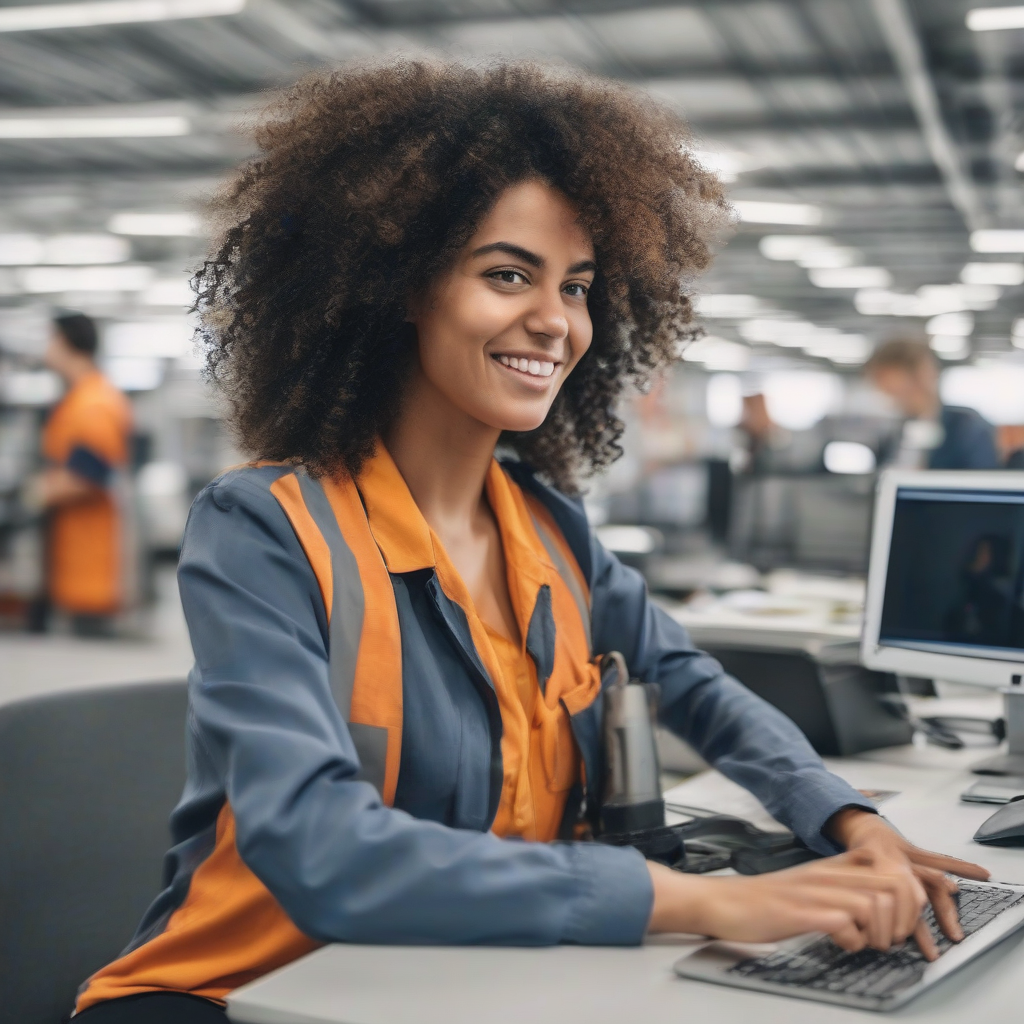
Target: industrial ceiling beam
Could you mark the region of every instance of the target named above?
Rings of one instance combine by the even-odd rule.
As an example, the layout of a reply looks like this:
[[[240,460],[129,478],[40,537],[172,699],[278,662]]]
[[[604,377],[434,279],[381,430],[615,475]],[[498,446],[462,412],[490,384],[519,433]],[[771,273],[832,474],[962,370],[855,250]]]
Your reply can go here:
[[[973,231],[990,225],[989,219],[973,182],[964,169],[957,150],[944,122],[936,89],[926,63],[922,45],[904,0],[871,0],[882,32],[907,91],[909,99],[917,115],[923,136],[931,156],[939,170],[952,203],[962,216],[968,229]]]

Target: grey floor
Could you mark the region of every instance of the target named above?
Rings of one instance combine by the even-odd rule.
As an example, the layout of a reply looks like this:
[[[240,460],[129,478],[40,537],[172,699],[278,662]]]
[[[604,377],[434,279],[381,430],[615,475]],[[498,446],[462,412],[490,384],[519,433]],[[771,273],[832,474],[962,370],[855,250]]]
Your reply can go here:
[[[140,682],[184,678],[192,664],[192,653],[178,595],[173,570],[168,567],[157,575],[157,604],[132,625],[132,639],[86,640],[64,635],[31,636],[22,634],[0,633],[0,703],[16,700],[42,693],[94,686],[99,684]]]

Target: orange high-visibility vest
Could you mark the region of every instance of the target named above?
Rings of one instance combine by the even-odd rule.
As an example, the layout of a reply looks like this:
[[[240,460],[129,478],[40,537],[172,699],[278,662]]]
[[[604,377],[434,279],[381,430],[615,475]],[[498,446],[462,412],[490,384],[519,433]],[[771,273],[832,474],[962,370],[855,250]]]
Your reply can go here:
[[[390,575],[434,566],[443,592],[465,610],[477,652],[495,685],[501,672],[464,586],[421,515],[390,456],[382,447],[355,480],[314,480],[300,468],[286,470],[269,487],[290,521],[314,572],[327,615],[329,635],[329,675],[332,692],[357,748],[361,767],[358,777],[375,785],[386,805],[393,806],[400,766],[403,713],[402,649],[398,614]],[[189,892],[161,932],[94,975],[78,1000],[79,1011],[100,1001],[150,991],[184,991],[220,1002],[235,988],[301,956],[319,945],[293,924],[270,892],[244,863],[235,843],[235,820],[227,802],[218,815],[213,851],[193,872]],[[553,668],[542,693],[538,751],[553,789],[542,797],[564,801],[570,786],[580,778],[579,756],[559,722],[591,705],[600,693],[600,674],[591,657],[589,588],[564,539],[545,507],[522,491],[494,461],[488,476],[488,493],[501,528],[511,585],[537,596],[546,587],[556,628]],[[526,769],[530,752],[512,750],[507,729],[502,738],[503,759]],[[500,808],[493,829],[499,836],[514,816],[513,808]],[[509,695],[498,693],[504,723]]]

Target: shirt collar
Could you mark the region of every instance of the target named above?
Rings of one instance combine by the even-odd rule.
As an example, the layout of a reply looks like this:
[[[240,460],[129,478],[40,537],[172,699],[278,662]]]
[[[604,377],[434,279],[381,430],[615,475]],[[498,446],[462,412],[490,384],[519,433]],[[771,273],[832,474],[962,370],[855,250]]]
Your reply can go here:
[[[378,442],[375,454],[366,462],[357,479],[357,485],[365,506],[370,529],[391,573],[405,573],[436,567],[435,536],[415,502],[404,479],[384,445]],[[486,480],[486,491],[501,534],[506,564],[514,570],[508,573],[513,602],[520,609],[532,609],[539,586],[549,582],[554,569],[533,525],[524,497],[495,459],[491,461]]]

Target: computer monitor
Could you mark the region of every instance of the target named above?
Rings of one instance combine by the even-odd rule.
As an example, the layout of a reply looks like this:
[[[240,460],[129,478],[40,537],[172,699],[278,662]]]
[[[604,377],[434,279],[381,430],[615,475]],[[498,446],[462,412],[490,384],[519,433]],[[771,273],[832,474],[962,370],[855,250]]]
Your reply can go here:
[[[933,472],[886,470],[877,486],[861,656],[868,668],[947,681],[1003,687],[1020,682],[1024,667],[1024,472]]]

